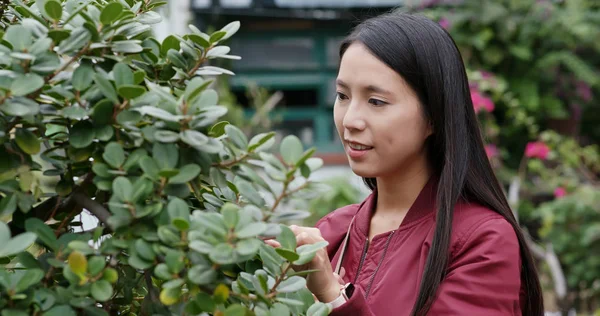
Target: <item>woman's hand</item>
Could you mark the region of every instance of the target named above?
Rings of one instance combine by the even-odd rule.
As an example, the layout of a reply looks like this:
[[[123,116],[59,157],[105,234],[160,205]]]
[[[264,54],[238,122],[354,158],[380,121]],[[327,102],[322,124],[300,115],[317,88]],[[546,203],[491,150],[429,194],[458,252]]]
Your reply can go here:
[[[325,247],[317,251],[313,260],[303,265],[297,266],[293,266],[294,270],[298,272],[306,270],[320,270],[310,273],[307,277],[307,287],[316,297],[320,302],[330,302],[339,296],[340,291],[340,287],[342,283],[341,277],[333,273],[330,261]],[[297,246],[316,243],[324,240],[318,228],[291,225],[290,228],[296,237]],[[282,246],[275,240],[265,240],[266,243],[276,248]]]

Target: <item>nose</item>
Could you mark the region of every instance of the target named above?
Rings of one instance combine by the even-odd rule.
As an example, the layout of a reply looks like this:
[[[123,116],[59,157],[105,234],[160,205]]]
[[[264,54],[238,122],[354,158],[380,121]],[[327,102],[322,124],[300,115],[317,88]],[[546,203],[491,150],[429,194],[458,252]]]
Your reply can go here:
[[[361,110],[361,106],[354,102],[347,108],[343,120],[343,127],[349,131],[363,131],[366,127],[366,123],[365,118]]]

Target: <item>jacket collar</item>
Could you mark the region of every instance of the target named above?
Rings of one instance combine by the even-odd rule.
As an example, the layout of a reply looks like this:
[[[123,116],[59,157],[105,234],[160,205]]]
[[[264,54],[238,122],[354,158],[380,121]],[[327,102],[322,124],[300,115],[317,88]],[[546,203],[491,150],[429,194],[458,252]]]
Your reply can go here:
[[[435,212],[436,198],[438,179],[436,176],[432,176],[425,185],[410,208],[398,229],[401,229]],[[377,192],[375,189],[361,205],[356,215],[354,223],[363,235],[368,236],[370,228],[370,222],[375,211],[377,200]]]

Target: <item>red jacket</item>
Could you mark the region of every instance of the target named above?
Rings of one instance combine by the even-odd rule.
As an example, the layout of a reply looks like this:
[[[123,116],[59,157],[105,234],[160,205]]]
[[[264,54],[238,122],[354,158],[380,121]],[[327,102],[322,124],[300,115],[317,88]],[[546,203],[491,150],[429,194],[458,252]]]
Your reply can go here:
[[[376,194],[371,194],[363,203],[343,207],[322,218],[316,225],[329,243],[327,250],[334,269],[340,256],[343,240],[351,221],[355,217],[351,228],[342,266],[345,270],[344,281],[355,284],[355,290],[349,301],[334,310],[331,315],[383,316],[388,315],[398,316],[409,315],[416,300],[428,251],[431,245],[435,224],[435,184],[430,180],[419,195],[398,229],[375,236],[372,241],[368,241],[370,221],[376,200]],[[513,228],[501,215],[485,207],[473,204],[461,203],[455,206],[448,273],[438,289],[437,296],[428,315],[521,315],[520,302],[524,295],[521,288],[520,269],[521,265],[519,244]]]

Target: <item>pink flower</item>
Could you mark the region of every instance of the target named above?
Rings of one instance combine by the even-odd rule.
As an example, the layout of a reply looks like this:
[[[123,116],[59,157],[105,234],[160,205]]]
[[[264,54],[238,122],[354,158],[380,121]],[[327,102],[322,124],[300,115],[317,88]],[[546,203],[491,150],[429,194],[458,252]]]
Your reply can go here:
[[[564,197],[567,193],[565,188],[561,187],[557,187],[554,192],[554,195],[556,199]]]
[[[449,30],[451,26],[451,25],[450,21],[446,18],[445,19],[444,17],[440,19],[438,23],[440,24],[440,26],[446,30]]]
[[[482,110],[484,110],[488,112],[492,112],[493,111],[495,106],[494,105],[493,101],[489,98],[482,95],[479,91],[475,90],[476,91],[471,91],[471,97],[473,104],[475,112],[478,113]]]
[[[525,156],[529,158],[538,158],[544,160],[546,159],[550,151],[550,149],[545,143],[541,142],[537,141],[539,142],[529,142],[526,146],[525,152]]]
[[[486,144],[484,147],[488,159],[494,158],[494,157],[498,156],[499,152],[497,147],[493,144]]]

